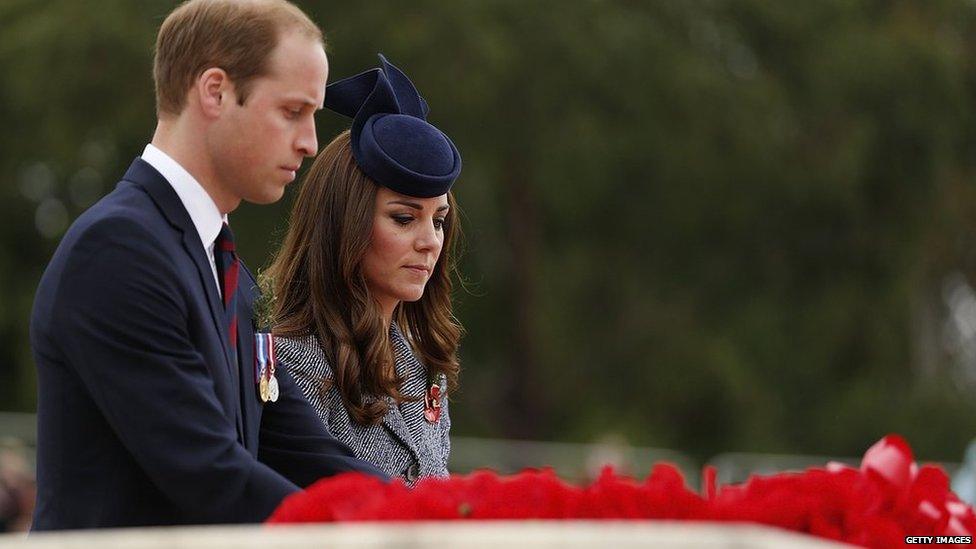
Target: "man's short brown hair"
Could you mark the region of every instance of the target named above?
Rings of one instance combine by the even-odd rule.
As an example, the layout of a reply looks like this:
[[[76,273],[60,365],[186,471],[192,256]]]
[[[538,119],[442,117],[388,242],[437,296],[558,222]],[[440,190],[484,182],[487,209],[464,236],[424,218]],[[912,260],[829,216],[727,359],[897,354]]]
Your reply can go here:
[[[202,72],[212,67],[223,68],[235,86],[239,102],[243,105],[253,79],[267,74],[267,60],[283,31],[296,30],[324,44],[323,32],[299,8],[285,0],[187,0],[173,11],[164,21],[157,36],[154,64],[157,115],[178,115],[184,109],[187,92]]]

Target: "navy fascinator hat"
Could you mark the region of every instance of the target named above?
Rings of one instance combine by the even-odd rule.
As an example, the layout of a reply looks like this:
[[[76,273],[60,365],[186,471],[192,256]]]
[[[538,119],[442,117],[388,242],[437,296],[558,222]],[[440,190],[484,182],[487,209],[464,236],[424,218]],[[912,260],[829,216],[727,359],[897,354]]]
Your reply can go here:
[[[425,120],[430,109],[407,76],[380,54],[381,67],[327,85],[324,107],[353,119],[350,136],[352,152],[358,165],[373,181],[394,191],[411,197],[424,198],[439,196],[448,192],[461,171],[461,159],[457,148],[445,134]]]

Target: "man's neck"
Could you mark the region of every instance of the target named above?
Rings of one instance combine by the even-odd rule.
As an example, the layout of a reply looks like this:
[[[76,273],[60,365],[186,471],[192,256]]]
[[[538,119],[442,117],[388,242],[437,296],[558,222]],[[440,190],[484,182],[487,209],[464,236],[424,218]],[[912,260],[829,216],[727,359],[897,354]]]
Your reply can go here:
[[[236,209],[240,202],[240,198],[235,198],[222,190],[212,162],[208,158],[204,144],[200,142],[199,136],[204,132],[192,130],[182,116],[159,121],[151,141],[152,145],[159,149],[175,161],[194,178],[213,200],[221,214],[225,215]]]

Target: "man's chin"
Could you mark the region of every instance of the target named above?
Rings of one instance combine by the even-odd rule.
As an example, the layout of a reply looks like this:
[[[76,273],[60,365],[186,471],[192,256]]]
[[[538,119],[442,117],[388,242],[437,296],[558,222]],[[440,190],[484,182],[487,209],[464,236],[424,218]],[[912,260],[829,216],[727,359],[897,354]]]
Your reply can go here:
[[[275,203],[283,197],[284,193],[284,187],[282,187],[251,196],[245,197],[244,200],[255,205],[267,205]]]

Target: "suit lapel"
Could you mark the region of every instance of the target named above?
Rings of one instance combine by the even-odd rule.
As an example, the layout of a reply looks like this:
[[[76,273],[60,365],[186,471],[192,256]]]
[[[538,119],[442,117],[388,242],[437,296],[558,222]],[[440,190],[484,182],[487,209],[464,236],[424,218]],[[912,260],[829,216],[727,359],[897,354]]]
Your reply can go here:
[[[241,400],[243,411],[243,424],[245,448],[256,456],[258,447],[258,436],[261,410],[256,395],[255,368],[255,327],[253,319],[254,300],[259,294],[253,277],[242,261],[238,289],[238,349],[240,360],[239,368]]]
[[[199,280],[204,290],[215,329],[218,333],[224,359],[224,367],[230,381],[234,380],[233,369],[238,369],[238,364],[232,364],[229,342],[228,328],[224,323],[223,305],[217,290],[210,264],[199,236],[184,206],[170,184],[150,165],[138,157],[125,174],[124,179],[138,184],[145,189],[172,226],[182,232],[182,242],[184,249],[195,265]],[[243,438],[243,434],[239,390],[231,385],[229,393],[231,412],[235,414],[239,438]]]
[[[230,354],[228,329],[224,321],[223,305],[215,284],[209,262],[203,250],[198,233],[187,231],[184,235],[183,244],[185,249],[192,259],[196,267],[200,281],[206,292],[208,303],[215,327],[220,334],[220,338],[229,374],[236,365],[232,365],[232,355]]]
[[[245,433],[243,423],[240,392],[246,378],[240,377],[235,371],[239,369],[239,365],[234,361],[230,348],[229,330],[224,320],[223,303],[217,291],[216,285],[210,265],[202,246],[198,232],[194,231],[185,231],[183,241],[184,248],[192,258],[197,270],[200,281],[205,289],[212,319],[217,330],[224,356],[226,369],[231,387],[231,407],[235,416],[237,430],[239,438],[243,441]],[[239,339],[241,335],[240,330],[241,322],[239,320]],[[239,379],[239,383],[232,383]]]

